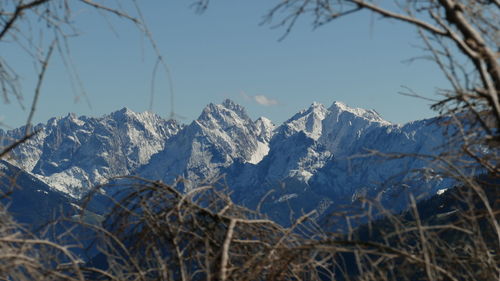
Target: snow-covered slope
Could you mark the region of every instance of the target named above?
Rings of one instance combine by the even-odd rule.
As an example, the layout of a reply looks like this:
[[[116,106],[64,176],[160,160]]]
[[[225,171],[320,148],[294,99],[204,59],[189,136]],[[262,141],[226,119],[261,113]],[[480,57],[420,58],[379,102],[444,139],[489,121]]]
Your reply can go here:
[[[357,108],[351,108],[339,102],[335,102],[329,109],[318,103],[313,103],[310,107],[299,112],[276,129],[270,142],[270,152],[260,165],[259,178],[265,178],[265,182],[274,182],[282,180],[288,177],[293,177],[306,183],[320,169],[328,163],[336,159],[359,153],[362,148],[357,145],[369,132],[396,126],[384,120],[375,112]]]
[[[349,107],[343,103],[335,102],[329,109],[315,102],[307,109],[301,111],[276,129],[270,143],[268,155],[257,165],[242,165],[229,171],[227,176],[230,187],[234,189],[237,200],[251,206],[256,206],[266,194],[269,194],[263,209],[279,218],[283,213],[307,211],[314,209],[321,213],[331,206],[351,203],[362,195],[376,195],[383,190],[387,195],[382,196],[394,210],[404,206],[406,193],[400,190],[403,186],[419,194],[426,193],[430,195],[448,183],[442,182],[440,178],[433,178],[430,174],[410,172],[425,167],[430,171],[433,165],[413,157],[392,160],[374,155],[370,155],[371,151],[417,154],[437,154],[446,142],[443,133],[444,128],[439,123],[437,119],[432,119],[412,122],[403,126],[384,121],[376,111]],[[397,198],[392,202],[388,197],[396,194]],[[281,217],[281,222],[287,223],[288,217]]]
[[[38,125],[33,129],[39,132],[36,136],[14,150],[10,158],[9,162],[25,170],[56,189],[75,197],[79,197],[95,185],[103,183],[111,177],[130,174],[141,165],[147,164],[151,156],[164,148],[165,141],[180,130],[182,126],[173,121],[166,121],[156,115],[147,112],[141,113],[135,113],[126,108],[100,118],[78,117],[72,113],[62,118],[52,118],[45,124]],[[0,135],[4,144],[23,137],[25,127],[6,132],[0,131]]]
[[[177,177],[181,176],[190,181],[183,186],[187,189],[202,182],[209,182],[218,178],[223,170],[237,162],[257,164],[269,152],[268,141],[272,134],[272,125],[270,121],[262,118],[254,122],[247,115],[244,108],[230,100],[225,100],[221,105],[209,104],[198,118],[168,141],[164,150],[152,157],[151,161],[140,170],[140,174],[148,178],[163,180],[168,183],[172,183]]]

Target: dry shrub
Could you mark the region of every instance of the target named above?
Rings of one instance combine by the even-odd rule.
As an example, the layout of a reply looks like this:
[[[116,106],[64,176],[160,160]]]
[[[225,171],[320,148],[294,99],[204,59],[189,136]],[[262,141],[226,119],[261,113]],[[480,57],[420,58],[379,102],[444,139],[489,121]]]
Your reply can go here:
[[[175,188],[161,183],[135,178],[129,178],[132,182],[108,217],[104,230],[100,232],[99,247],[108,264],[106,271],[107,278],[119,280],[495,280],[499,275],[499,244],[495,241],[497,234],[481,199],[470,188],[462,187],[419,204],[411,196],[412,209],[399,215],[390,214],[375,202],[366,200],[367,210],[379,209],[387,216],[345,233],[327,233],[311,218],[313,213],[302,215],[290,228],[283,227],[250,210],[234,204],[224,191],[212,186],[199,187],[187,194],[180,194]],[[494,209],[498,210],[497,187],[488,185],[487,195]],[[494,215],[498,220],[498,211]]]
[[[47,239],[42,239],[32,234],[17,223],[12,218],[1,204],[0,215],[0,280],[85,280],[80,267],[83,262],[70,250],[72,246],[68,245],[63,246]]]
[[[187,194],[181,194],[173,187],[157,182],[152,182],[141,179],[133,179],[123,198],[114,207],[105,223],[106,233],[100,240],[100,247],[109,264],[108,272],[120,280],[243,280],[319,279],[307,277],[320,275],[316,266],[316,261],[308,250],[300,248],[313,232],[312,223],[307,223],[308,215],[302,216],[291,228],[285,228],[244,207],[234,204],[226,193],[213,186],[203,186],[193,190]]]

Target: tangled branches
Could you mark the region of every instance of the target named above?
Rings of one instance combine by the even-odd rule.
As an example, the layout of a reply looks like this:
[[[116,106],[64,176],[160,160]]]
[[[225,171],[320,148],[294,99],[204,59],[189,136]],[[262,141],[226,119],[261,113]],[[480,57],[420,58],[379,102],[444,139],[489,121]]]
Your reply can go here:
[[[499,276],[498,244],[494,242],[495,232],[481,199],[467,188],[458,188],[444,195],[419,204],[411,197],[412,209],[398,216],[387,213],[386,217],[345,233],[329,233],[311,218],[313,214],[306,214],[299,218],[288,228],[279,225],[252,211],[233,203],[223,191],[213,186],[200,187],[184,195],[167,185],[130,177],[130,189],[119,191],[122,199],[115,203],[104,224],[105,231],[98,231],[100,255],[107,261],[105,277],[120,280],[360,280],[416,280],[421,277],[430,280],[486,280]],[[487,189],[489,203],[498,208],[496,185]],[[368,209],[378,208],[376,202],[367,201]]]

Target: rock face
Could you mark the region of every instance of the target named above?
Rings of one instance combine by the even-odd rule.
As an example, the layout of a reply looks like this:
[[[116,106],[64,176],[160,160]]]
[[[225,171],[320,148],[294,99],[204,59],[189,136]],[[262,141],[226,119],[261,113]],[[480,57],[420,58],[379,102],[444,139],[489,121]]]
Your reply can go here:
[[[444,135],[445,127],[440,125],[437,119],[420,120],[403,125],[393,124],[382,119],[376,111],[350,107],[340,102],[335,102],[328,108],[318,103],[314,103],[277,127],[269,119],[262,117],[254,121],[246,114],[244,108],[227,99],[221,104],[209,104],[197,119],[185,126],[172,121],[167,121],[151,113],[134,113],[126,108],[101,118],[77,117],[73,115],[53,119],[34,128],[40,131],[34,138],[14,150],[8,162],[23,169],[54,188],[78,198],[93,186],[104,182],[113,176],[136,174],[150,179],[173,183],[180,177],[186,179],[179,188],[187,191],[200,184],[217,180],[223,175],[237,201],[255,207],[267,193],[269,195],[262,203],[266,211],[277,216],[289,209],[307,211],[315,208],[321,214],[331,206],[351,203],[361,196],[381,193],[396,209],[404,204],[402,187],[420,194],[424,192],[431,194],[449,184],[432,175],[432,165],[414,157],[389,160],[371,153],[437,154],[446,142]],[[24,128],[0,132],[4,145],[23,136]],[[428,173],[412,172],[425,167]]]

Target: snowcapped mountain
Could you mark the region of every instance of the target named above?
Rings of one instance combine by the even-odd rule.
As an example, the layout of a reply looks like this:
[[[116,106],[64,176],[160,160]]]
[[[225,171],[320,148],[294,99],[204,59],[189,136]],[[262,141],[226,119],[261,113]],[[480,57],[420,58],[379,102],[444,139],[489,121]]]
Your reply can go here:
[[[322,215],[331,206],[349,205],[361,196],[375,196],[382,191],[386,194],[382,197],[391,208],[400,209],[404,207],[407,194],[401,188],[406,188],[415,193],[431,195],[441,188],[450,184],[432,176],[432,164],[414,157],[400,158],[392,160],[376,155],[370,155],[371,150],[386,153],[425,154],[437,155],[446,143],[444,135],[445,127],[441,126],[437,119],[415,121],[402,126],[385,121],[375,111],[349,107],[342,103],[336,101],[329,109],[315,102],[307,109],[303,110],[276,128],[270,142],[268,155],[256,165],[241,165],[227,172],[227,180],[238,201],[253,207],[260,203],[263,210],[279,221],[285,223],[289,222],[289,211],[299,213],[315,209]],[[430,173],[414,172],[425,167]]]
[[[70,114],[62,118],[52,118],[45,124],[39,124],[33,128],[39,133],[24,144],[16,148],[12,153],[9,162],[23,169],[54,188],[75,197],[81,196],[92,187],[105,182],[111,177],[130,174],[141,165],[147,164],[151,156],[164,148],[165,141],[180,130],[183,127],[174,121],[166,121],[156,115],[147,112],[141,113],[135,113],[128,109],[125,108],[100,118],[80,117]],[[15,139],[21,138],[24,134],[26,128],[22,127],[8,132],[0,131],[1,142],[5,145]]]
[[[376,130],[384,130],[396,126],[384,120],[375,112],[357,108],[350,108],[340,102],[336,102],[328,109],[321,104],[315,102],[307,109],[302,110],[277,128],[270,142],[270,152],[260,165],[263,170],[258,173],[260,178],[265,178],[267,182],[278,182],[288,177],[292,177],[306,183],[327,163],[359,153],[363,146],[358,146],[369,132]]]
[[[351,203],[362,195],[375,195],[382,192],[386,198],[402,197],[401,187],[420,193],[432,193],[447,183],[432,175],[433,165],[413,157],[390,160],[370,152],[418,154],[437,154],[446,142],[444,135],[445,128],[435,119],[417,121],[402,125],[393,124],[382,119],[376,111],[350,107],[340,102],[335,102],[328,108],[318,103],[314,103],[277,127],[269,119],[262,117],[254,121],[248,116],[243,107],[227,99],[221,104],[208,104],[197,119],[188,125],[181,125],[173,121],[167,121],[151,113],[135,113],[125,108],[100,118],[78,117],[73,115],[52,119],[35,127],[39,132],[34,138],[14,150],[8,162],[25,170],[56,189],[75,197],[81,196],[92,186],[104,182],[113,176],[136,174],[150,179],[173,183],[180,177],[187,180],[177,186],[187,191],[198,184],[218,180],[223,174],[237,201],[255,207],[265,195],[269,195],[263,204],[264,209],[279,216],[291,208],[297,212],[317,209],[320,214],[331,206]],[[4,144],[23,136],[24,128],[0,132]],[[416,173],[412,171],[424,168],[430,173]]]
[[[254,122],[246,113],[244,108],[230,100],[225,100],[221,105],[209,104],[198,118],[172,138],[167,141],[165,149],[152,157],[151,161],[138,172],[146,178],[162,180],[167,183],[172,183],[177,177],[181,176],[189,180],[183,186],[188,189],[202,182],[210,182],[220,177],[222,171],[237,162],[257,164],[269,151],[268,142],[272,135],[273,125],[268,119],[261,118]]]

